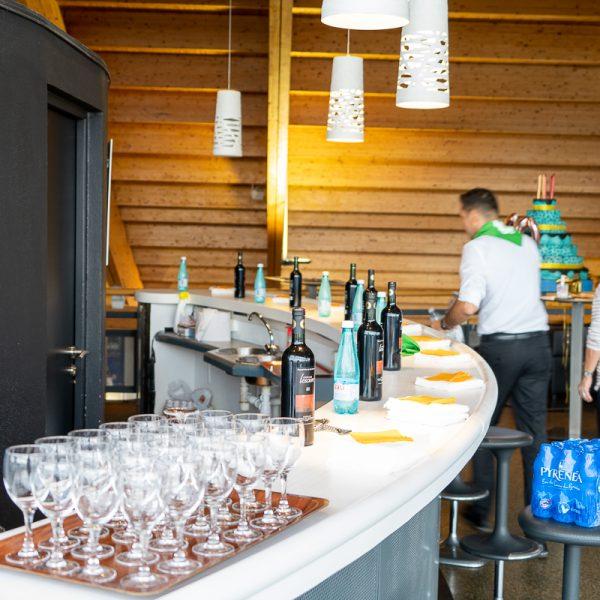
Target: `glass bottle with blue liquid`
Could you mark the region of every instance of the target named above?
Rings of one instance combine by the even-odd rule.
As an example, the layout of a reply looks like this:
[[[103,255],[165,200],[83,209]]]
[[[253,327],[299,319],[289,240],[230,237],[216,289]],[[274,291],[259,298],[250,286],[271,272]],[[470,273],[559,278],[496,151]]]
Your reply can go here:
[[[334,374],[334,411],[339,414],[353,414],[357,413],[359,404],[359,393],[360,371],[357,350],[354,333],[354,325],[353,321],[345,320],[342,324],[342,335],[336,359]]]
[[[257,303],[264,303],[266,299],[266,282],[263,269],[263,264],[259,263],[257,266],[257,270],[255,278],[254,287],[254,301]]]

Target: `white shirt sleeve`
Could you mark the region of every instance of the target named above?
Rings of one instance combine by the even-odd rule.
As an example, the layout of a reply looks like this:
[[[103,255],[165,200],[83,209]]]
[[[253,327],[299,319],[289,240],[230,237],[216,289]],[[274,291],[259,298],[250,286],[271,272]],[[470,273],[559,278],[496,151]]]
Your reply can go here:
[[[482,255],[477,248],[476,244],[468,243],[463,248],[462,258],[460,268],[460,278],[461,282],[459,296],[460,301],[467,302],[474,305],[479,308],[486,294],[485,263]]]
[[[592,307],[592,320],[588,332],[586,346],[591,350],[600,350],[600,284],[596,289]]]

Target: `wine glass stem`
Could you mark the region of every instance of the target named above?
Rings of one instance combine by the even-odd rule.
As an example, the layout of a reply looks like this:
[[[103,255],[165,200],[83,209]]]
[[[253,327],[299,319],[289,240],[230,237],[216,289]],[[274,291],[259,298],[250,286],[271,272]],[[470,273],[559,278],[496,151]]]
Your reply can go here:
[[[88,526],[89,530],[87,545],[92,549],[96,550],[99,544],[99,539],[101,528],[99,525],[90,523]],[[100,569],[100,562],[97,556],[96,552],[95,552],[89,556],[87,560],[85,570],[91,575],[98,572]]]
[[[279,503],[279,508],[285,510],[289,509],[289,504],[287,498],[287,485],[288,473],[284,470],[281,475],[282,489],[281,495]]]
[[[55,517],[51,519],[51,524],[53,541],[51,553],[50,557],[47,563],[47,566],[55,565],[58,566],[64,561],[64,556],[60,546],[60,541],[62,525],[60,517]]]
[[[248,495],[249,491],[245,487],[239,497],[240,505],[240,520],[238,526],[238,530],[243,531],[247,531],[249,527],[247,520],[247,509]]]
[[[150,573],[150,569],[146,562],[146,558],[149,551],[148,548],[150,540],[150,535],[146,528],[139,532],[138,539],[139,537],[140,559],[140,565],[138,569],[138,576],[143,577],[147,577]]]
[[[174,560],[181,561],[185,561],[186,555],[184,549],[185,540],[184,536],[185,520],[180,518],[175,522],[176,532],[176,537],[178,544],[177,549],[173,557]]]
[[[272,485],[273,481],[270,479],[265,481],[265,503],[266,505],[264,513],[264,517],[270,517],[273,515],[272,504]]]
[[[213,545],[218,544],[220,540],[219,536],[218,525],[218,503],[211,502],[209,503],[210,517],[210,533],[207,540],[208,544]]]
[[[32,533],[32,524],[35,511],[30,508],[22,509],[25,529],[23,543],[18,555],[27,556],[31,556],[37,553],[33,540]]]

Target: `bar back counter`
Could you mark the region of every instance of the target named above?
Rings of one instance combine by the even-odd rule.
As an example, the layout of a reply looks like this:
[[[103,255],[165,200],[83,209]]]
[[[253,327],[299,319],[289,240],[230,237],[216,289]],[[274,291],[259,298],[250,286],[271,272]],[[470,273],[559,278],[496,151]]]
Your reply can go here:
[[[402,430],[415,439],[412,443],[362,446],[348,437],[329,432],[316,432],[314,445],[306,448],[290,476],[289,492],[326,498],[330,505],[296,525],[166,595],[170,600],[202,597],[223,599],[262,598],[284,599],[293,598],[338,600],[382,598],[433,599],[437,597],[438,574],[439,494],[471,458],[485,434],[497,397],[496,381],[488,365],[467,346],[455,346],[472,357],[472,367],[467,370],[484,381],[485,387],[456,394],[458,401],[469,406],[470,418],[458,425]],[[239,411],[241,375],[225,373],[221,365],[205,361],[212,348],[263,345],[267,338],[264,326],[248,322],[248,315],[257,310],[271,323],[276,343],[283,347],[290,314],[287,306],[270,298],[261,306],[248,299],[212,298],[208,291],[191,292],[191,304],[228,312],[232,322],[232,342],[207,343],[202,351],[192,341],[164,338],[164,327],[172,327],[178,295],[173,292],[144,290],[137,294],[155,352],[156,411],[162,410],[169,381],[182,377],[191,387],[210,386],[213,392],[212,407]],[[116,594],[6,571],[0,575],[3,585],[17,590],[15,598],[29,599],[43,593],[45,600],[59,600],[69,589],[69,599],[107,598]],[[335,310],[331,319],[318,318],[315,304],[305,300],[307,339],[324,371],[331,367],[340,334],[340,313]],[[317,409],[317,417],[330,419],[332,424],[358,431],[377,431],[391,428],[382,402],[361,403],[358,415],[335,415],[330,401]],[[399,372],[384,372],[384,398],[415,394],[415,376],[435,373],[434,369],[415,368],[408,357]]]

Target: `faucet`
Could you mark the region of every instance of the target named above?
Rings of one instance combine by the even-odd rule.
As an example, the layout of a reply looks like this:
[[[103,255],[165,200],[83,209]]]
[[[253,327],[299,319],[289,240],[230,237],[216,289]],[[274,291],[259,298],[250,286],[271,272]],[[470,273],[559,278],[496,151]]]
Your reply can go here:
[[[264,346],[268,354],[275,354],[279,351],[279,347],[274,343],[274,338],[272,330],[269,324],[262,314],[255,312],[251,312],[248,317],[248,321],[252,321],[254,317],[257,317],[263,324],[267,330],[269,337],[269,343]]]

